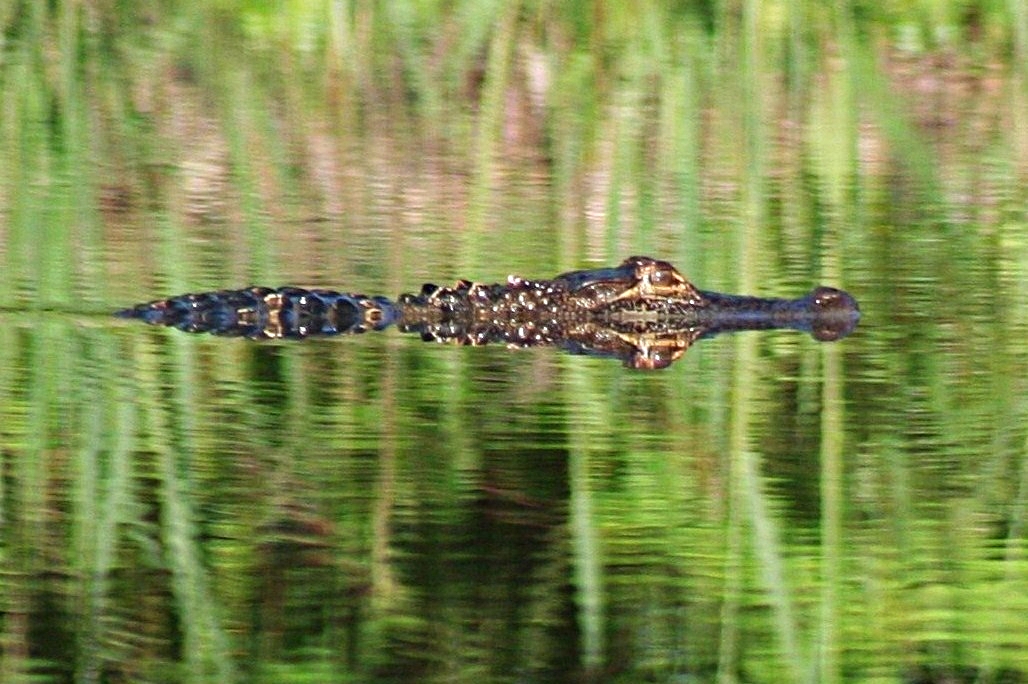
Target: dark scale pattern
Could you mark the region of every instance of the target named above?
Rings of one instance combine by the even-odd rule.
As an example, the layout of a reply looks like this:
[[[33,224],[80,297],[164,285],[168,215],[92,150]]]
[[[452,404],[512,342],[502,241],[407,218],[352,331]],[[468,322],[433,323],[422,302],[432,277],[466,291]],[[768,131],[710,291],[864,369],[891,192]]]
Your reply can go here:
[[[302,338],[314,335],[356,334],[371,329],[382,329],[393,322],[395,315],[394,305],[386,298],[343,293],[319,289],[250,287],[242,290],[228,290],[184,295],[145,303],[117,312],[115,316],[139,319],[151,324],[174,327],[187,332],[205,332],[217,335],[246,337],[255,339]]]

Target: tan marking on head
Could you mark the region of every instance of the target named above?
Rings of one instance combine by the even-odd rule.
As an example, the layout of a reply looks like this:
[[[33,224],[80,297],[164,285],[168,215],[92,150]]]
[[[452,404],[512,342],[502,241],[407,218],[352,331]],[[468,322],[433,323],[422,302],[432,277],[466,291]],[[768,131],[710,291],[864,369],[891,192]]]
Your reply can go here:
[[[694,286],[670,263],[642,256],[634,256],[626,259],[623,265],[631,265],[634,270],[635,284],[624,291],[615,299],[620,300],[638,298],[642,299],[669,298],[683,300],[691,304],[699,306],[703,304],[704,300]]]
[[[616,333],[617,337],[629,345],[635,350],[626,363],[629,367],[642,370],[652,370],[666,368],[679,359],[686,353],[701,331],[697,330],[689,330],[688,332],[671,334],[665,333]]]

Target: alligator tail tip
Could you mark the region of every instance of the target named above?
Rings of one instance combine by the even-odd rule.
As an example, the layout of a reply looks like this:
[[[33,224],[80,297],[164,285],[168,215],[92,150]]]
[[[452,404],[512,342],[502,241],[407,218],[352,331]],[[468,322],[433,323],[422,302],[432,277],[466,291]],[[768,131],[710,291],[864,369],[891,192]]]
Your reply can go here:
[[[144,304],[116,311],[112,314],[115,318],[140,320],[150,324],[165,324],[165,313],[163,309]]]

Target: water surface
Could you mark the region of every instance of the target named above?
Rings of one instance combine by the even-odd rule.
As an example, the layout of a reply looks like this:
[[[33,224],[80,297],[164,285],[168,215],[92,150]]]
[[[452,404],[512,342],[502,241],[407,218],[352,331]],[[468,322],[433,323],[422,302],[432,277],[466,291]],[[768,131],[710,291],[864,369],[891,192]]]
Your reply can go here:
[[[1024,75],[999,47],[862,43],[851,33],[793,34],[773,16],[723,13],[709,26],[688,11],[647,9],[650,42],[621,31],[618,16],[575,23],[570,16],[387,17],[371,6],[311,23],[295,8],[289,36],[256,9],[209,11],[185,3],[128,20],[112,44],[70,14],[6,17],[10,36],[1,70],[5,111],[0,159],[0,571],[0,679],[5,682],[448,681],[1023,681],[1028,671],[1025,414],[1028,230],[1024,215]],[[143,300],[199,289],[287,283],[389,295],[462,277],[490,282],[614,264],[637,252],[671,260],[702,289],[795,298],[819,283],[848,289],[864,315],[853,336],[828,345],[794,332],[747,333],[702,341],[668,370],[643,374],[611,361],[533,350],[427,344],[395,332],[270,344],[183,334],[115,320],[107,313]],[[594,20],[608,33],[579,36]]]

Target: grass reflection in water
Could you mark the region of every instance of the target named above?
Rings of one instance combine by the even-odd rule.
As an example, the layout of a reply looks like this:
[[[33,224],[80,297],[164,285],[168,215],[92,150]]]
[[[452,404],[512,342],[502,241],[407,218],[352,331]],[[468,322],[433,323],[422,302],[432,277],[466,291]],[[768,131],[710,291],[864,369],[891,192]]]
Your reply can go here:
[[[309,2],[9,3],[0,10],[0,292],[0,681],[671,681],[1022,681],[1028,668],[1028,567],[1025,554],[1028,231],[1023,199],[1026,37],[1014,4],[876,6],[661,3],[439,4]],[[208,291],[255,281],[400,293],[429,280],[590,271],[634,253],[660,254],[705,288],[770,296],[836,283],[859,299],[864,320],[842,345],[815,345],[803,334],[746,335],[699,346],[662,374],[628,373],[616,364],[534,350],[436,348],[395,334],[260,345],[119,325],[96,315],[149,293]]]

